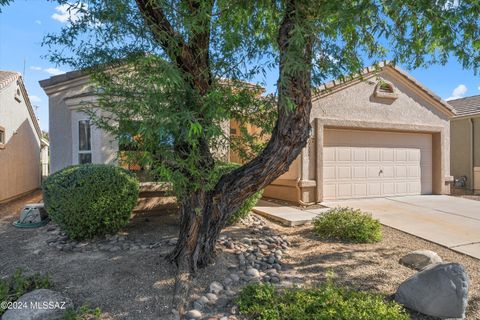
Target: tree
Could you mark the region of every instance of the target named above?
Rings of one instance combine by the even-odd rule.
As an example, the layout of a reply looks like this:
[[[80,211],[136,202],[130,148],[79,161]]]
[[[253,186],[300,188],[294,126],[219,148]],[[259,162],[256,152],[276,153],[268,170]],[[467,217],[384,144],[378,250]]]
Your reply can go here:
[[[171,181],[179,202],[181,215],[179,240],[169,259],[177,264],[183,276],[212,262],[217,238],[229,217],[247,197],[262,189],[287,170],[306,144],[309,136],[312,87],[326,79],[354,73],[361,69],[365,62],[389,58],[395,63],[400,62],[411,68],[446,62],[450,54],[458,57],[464,67],[477,70],[480,62],[479,21],[480,5],[478,1],[415,0],[395,1],[366,0],[346,1],[294,0],[263,1],[199,0],[113,0],[109,1],[90,0],[69,5],[72,15],[71,23],[58,34],[48,35],[43,43],[51,48],[50,58],[53,62],[66,64],[89,73],[101,89],[97,124],[116,135],[120,142],[136,150],[137,160],[156,169],[159,177]],[[255,115],[262,112],[275,120],[269,141],[256,157],[239,168],[214,180],[216,159],[213,151],[229,141],[222,128],[222,123],[234,117],[251,122],[263,118]],[[260,98],[257,90],[245,82],[271,69],[278,69],[277,91],[273,98]],[[268,128],[270,119],[263,124]],[[272,113],[272,103],[277,111]]]

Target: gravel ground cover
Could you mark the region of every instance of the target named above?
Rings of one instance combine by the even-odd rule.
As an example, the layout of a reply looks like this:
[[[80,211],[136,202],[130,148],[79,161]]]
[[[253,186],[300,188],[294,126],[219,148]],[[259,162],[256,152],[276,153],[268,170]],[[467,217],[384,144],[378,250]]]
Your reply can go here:
[[[416,272],[399,264],[399,259],[408,252],[420,249],[427,249],[437,252],[445,261],[462,263],[467,268],[471,281],[467,319],[480,319],[480,261],[388,227],[383,227],[383,239],[377,244],[356,244],[322,241],[315,236],[311,226],[285,228],[253,214],[243,222],[225,229],[218,244],[218,256],[215,264],[200,271],[192,284],[191,299],[188,309],[192,316],[199,316],[203,319],[232,320],[241,319],[234,304],[235,297],[242,286],[248,283],[262,281],[281,286],[302,285],[312,286],[325,280],[328,273],[333,273],[335,281],[355,288],[393,295],[399,284]],[[170,308],[174,282],[174,269],[162,258],[173,248],[177,234],[177,208],[172,198],[165,198],[163,206],[158,210],[137,214],[128,227],[118,234],[85,242],[70,241],[51,223],[41,228],[29,230],[16,229],[10,224],[18,217],[18,212],[25,203],[41,201],[41,195],[37,193],[0,207],[0,277],[11,275],[19,266],[27,272],[49,274],[55,289],[71,297],[77,307],[87,303],[93,307],[100,307],[103,311],[102,319],[176,319]],[[412,319],[432,319],[427,317],[412,313]]]
[[[444,247],[388,227],[382,225],[383,238],[380,242],[373,244],[353,244],[321,241],[314,235],[312,226],[306,226],[294,228],[286,228],[274,224],[274,229],[285,235],[292,245],[285,263],[304,276],[307,284],[313,285],[317,282],[326,280],[327,271],[332,271],[335,276],[335,281],[359,289],[380,292],[390,295],[394,294],[399,284],[417,272],[398,263],[401,257],[411,251],[422,249],[427,249],[436,252],[446,262],[459,262],[467,268],[470,279],[469,304],[467,311],[467,319],[475,320],[480,319],[480,260],[455,252]],[[412,313],[412,319],[432,319],[432,318]]]

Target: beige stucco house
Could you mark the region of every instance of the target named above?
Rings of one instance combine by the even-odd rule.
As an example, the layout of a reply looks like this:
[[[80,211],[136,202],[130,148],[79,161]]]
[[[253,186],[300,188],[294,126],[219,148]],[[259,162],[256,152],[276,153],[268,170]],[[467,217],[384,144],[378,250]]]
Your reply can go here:
[[[448,102],[457,109],[457,114],[451,121],[451,173],[455,178],[460,180],[456,189],[460,192],[464,191],[468,193],[472,192],[476,193],[480,193],[480,95],[469,97],[454,100]],[[466,177],[463,187],[462,184],[462,177]]]
[[[265,190],[263,196],[305,204],[318,203],[324,200],[427,194],[444,194],[449,193],[452,178],[450,174],[450,127],[449,120],[456,114],[451,106],[399,68],[386,64],[382,64],[378,67],[364,69],[360,77],[342,81],[335,81],[322,86],[314,96],[311,116],[312,134],[307,146],[291,166],[288,172],[281,176]]]
[[[0,194],[0,203],[4,202],[39,188],[41,183],[42,177],[48,175],[48,141],[42,138],[42,134],[20,74],[16,72],[6,71],[0,71]]]
[[[344,81],[329,83],[318,90],[313,99],[312,120],[312,132],[308,145],[290,167],[289,171],[264,190],[264,196],[304,204],[318,203],[328,199],[335,199],[422,194],[436,194],[449,193],[450,187],[450,118],[455,115],[451,106],[398,68],[388,65],[382,65],[378,68],[370,68],[363,71],[361,77]],[[49,97],[51,157],[51,171],[57,171],[69,165],[85,162],[104,163],[115,163],[118,146],[109,135],[91,125],[87,117],[78,110],[82,103],[97,99],[87,77],[78,72],[71,72],[39,82]]]

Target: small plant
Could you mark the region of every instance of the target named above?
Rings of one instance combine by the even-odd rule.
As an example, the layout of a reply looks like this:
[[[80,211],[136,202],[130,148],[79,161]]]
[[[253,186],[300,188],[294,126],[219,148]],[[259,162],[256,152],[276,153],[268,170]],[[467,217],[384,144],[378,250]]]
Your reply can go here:
[[[281,290],[267,284],[255,284],[249,285],[243,289],[237,301],[240,313],[249,319],[256,320],[328,320],[332,319],[351,320],[408,320],[409,316],[401,306],[394,302],[386,302],[381,295],[344,288],[335,285],[330,280],[319,287],[310,289],[296,288]]]
[[[104,234],[115,233],[129,223],[132,211],[137,202],[139,191],[139,183],[133,174],[119,167],[109,165],[90,164],[84,165],[71,166],[53,174],[42,185],[44,197],[45,207],[50,216],[71,239],[82,239]]]
[[[352,208],[335,208],[317,217],[313,222],[315,231],[322,239],[347,241],[361,243],[371,243],[380,241],[382,237],[381,228],[381,224],[369,214]]]
[[[68,309],[65,314],[63,318],[65,320],[95,320],[100,319],[102,313],[101,309],[97,307],[97,308],[92,309],[87,303],[76,310],[74,309]]]
[[[47,289],[52,287],[48,276],[43,276],[37,273],[31,276],[25,276],[22,269],[17,269],[13,275],[9,278],[5,279],[0,279],[0,302],[7,302],[7,303],[16,301],[20,297],[24,294],[33,290],[43,288]],[[0,315],[1,315],[7,310],[0,306]]]
[[[228,225],[232,225],[236,223],[241,219],[246,218],[249,214],[251,210],[262,196],[263,190],[255,193],[244,201],[243,203],[237,211],[231,215],[227,222]],[[231,171],[241,166],[240,164],[232,163],[222,163],[217,166],[212,174],[213,176],[211,180],[216,182],[220,179],[222,175]]]

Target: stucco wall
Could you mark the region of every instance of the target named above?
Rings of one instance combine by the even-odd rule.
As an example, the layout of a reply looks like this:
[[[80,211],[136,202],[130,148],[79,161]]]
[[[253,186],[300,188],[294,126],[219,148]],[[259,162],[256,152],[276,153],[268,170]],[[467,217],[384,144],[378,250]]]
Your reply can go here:
[[[40,187],[40,181],[41,177],[40,168],[40,140],[36,131],[28,110],[23,92],[19,103],[14,97],[15,92],[19,86],[15,80],[5,88],[0,91],[0,126],[5,128],[6,139],[5,148],[0,150],[0,202],[17,196]]]
[[[346,85],[335,88],[328,93],[314,99],[311,115],[312,133],[308,147],[298,158],[301,168],[294,166],[286,176],[299,179],[298,185],[301,189],[299,202],[318,202],[322,200],[322,176],[323,172],[322,161],[323,138],[324,128],[338,128],[431,133],[433,140],[433,167],[434,193],[449,193],[449,187],[445,179],[450,175],[450,136],[449,115],[435,107],[435,101],[394,70],[386,68],[377,75],[368,77],[358,81],[353,81]],[[377,98],[373,95],[375,87],[379,80],[379,77],[390,82],[397,88],[398,98],[394,100]],[[311,194],[314,188],[317,193],[316,198]]]
[[[49,96],[49,128],[50,150],[50,171],[53,173],[67,166],[72,164],[72,151],[71,120],[70,111],[64,102],[65,92],[58,92]]]
[[[480,116],[475,116],[473,117],[459,118],[451,120],[451,173],[456,178],[463,176],[467,176],[466,189],[470,190],[474,187],[473,183],[474,179],[472,175],[473,167],[480,167]],[[472,128],[473,130],[473,147],[472,144]],[[477,186],[479,185],[480,181],[477,181]],[[472,156],[472,148],[473,150],[473,159]]]
[[[471,128],[470,119],[451,120],[451,152],[450,156],[451,160],[451,174],[456,178],[463,176],[467,177],[466,186],[468,189],[472,189],[471,162]]]
[[[87,78],[84,77],[53,86],[44,88],[49,96],[49,105],[50,169],[52,173],[71,165],[78,164],[78,121],[88,119],[88,115],[80,111],[79,107],[88,100],[92,100],[92,96],[88,96],[76,98],[71,98],[90,92],[91,88]],[[92,163],[116,164],[117,160],[118,144],[112,136],[104,131],[92,125],[91,132]]]

